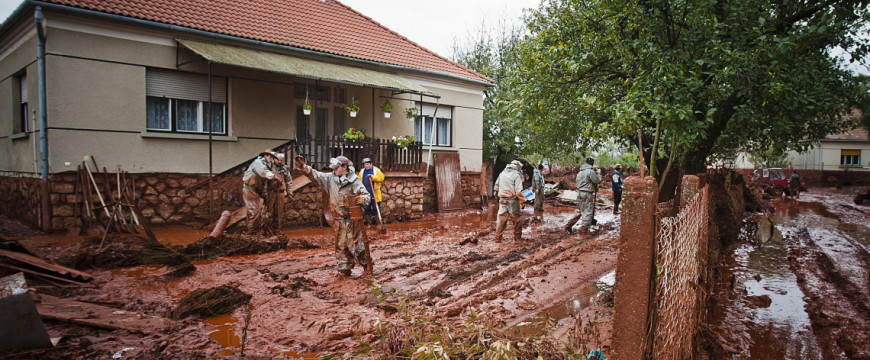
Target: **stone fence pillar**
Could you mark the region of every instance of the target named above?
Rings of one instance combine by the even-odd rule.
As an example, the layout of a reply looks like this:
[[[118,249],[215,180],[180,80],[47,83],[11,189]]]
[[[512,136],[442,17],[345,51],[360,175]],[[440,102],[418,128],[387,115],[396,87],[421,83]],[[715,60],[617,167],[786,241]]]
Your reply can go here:
[[[628,177],[625,182],[625,193],[622,204],[621,227],[618,245],[619,250],[614,291],[613,360],[636,360],[645,358],[645,341],[648,331],[648,318],[653,301],[652,297],[654,289],[652,282],[655,274],[655,259],[656,207],[658,200],[658,183],[653,177]]]

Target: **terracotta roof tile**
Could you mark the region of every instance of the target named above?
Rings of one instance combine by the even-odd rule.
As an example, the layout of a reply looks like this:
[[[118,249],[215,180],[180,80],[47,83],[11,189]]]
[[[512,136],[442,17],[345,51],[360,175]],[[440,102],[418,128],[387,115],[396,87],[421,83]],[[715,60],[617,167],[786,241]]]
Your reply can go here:
[[[450,74],[469,79],[492,83],[491,79],[428,50],[336,0],[194,0],[44,0],[52,3],[70,6],[245,38],[296,47],[370,61]]]

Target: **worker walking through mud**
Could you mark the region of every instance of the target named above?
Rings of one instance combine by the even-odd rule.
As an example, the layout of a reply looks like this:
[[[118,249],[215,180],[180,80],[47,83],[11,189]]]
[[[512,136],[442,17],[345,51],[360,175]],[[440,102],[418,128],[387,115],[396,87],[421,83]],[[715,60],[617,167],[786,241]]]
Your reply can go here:
[[[595,196],[597,192],[597,185],[601,183],[602,179],[598,172],[593,168],[594,162],[594,158],[588,157],[585,161],[586,163],[581,166],[576,178],[576,187],[578,192],[577,199],[577,204],[578,208],[573,216],[564,227],[564,230],[570,234],[573,233],[573,226],[579,219],[581,223],[581,232],[590,233],[589,227],[595,224],[594,218]]]
[[[251,163],[245,172],[242,179],[243,186],[242,195],[244,201],[247,209],[247,227],[246,234],[251,235],[265,230],[263,226],[267,224],[269,220],[269,211],[266,200],[270,191],[273,192],[280,188],[283,184],[283,177],[276,174],[273,166],[277,159],[276,154],[269,149],[260,153],[258,157]]]
[[[521,236],[524,223],[521,214],[521,205],[525,200],[522,193],[523,187],[523,175],[521,171],[522,165],[519,161],[515,160],[508,164],[495,181],[494,192],[499,200],[499,208],[497,218],[495,241],[500,242],[508,220],[512,221],[514,228],[514,241],[522,240]]]
[[[620,173],[621,168],[621,164],[617,163],[614,167],[614,169],[611,180],[612,189],[614,201],[613,210],[613,214],[615,215],[619,213],[619,206],[621,202],[624,182]]]
[[[297,155],[295,159],[297,168],[313,182],[317,183],[328,198],[328,208],[324,211],[331,211],[334,217],[335,231],[335,256],[338,263],[337,268],[340,275],[349,276],[356,262],[365,268],[366,262],[364,246],[361,224],[350,219],[351,206],[365,206],[370,203],[371,198],[350,163],[349,159],[343,156],[330,159],[329,167],[333,172],[326,173],[317,171],[306,165],[303,158]]]
[[[279,186],[267,195],[267,199],[272,201],[267,201],[267,209],[271,215],[269,223],[267,227],[271,229],[279,230],[283,227],[284,207],[286,201],[286,197],[292,195],[292,180],[291,169],[285,162],[285,154],[281,153],[275,153],[275,161],[272,165],[272,171],[282,180]]]
[[[382,199],[381,190],[381,184],[385,179],[384,173],[378,168],[373,165],[370,158],[364,158],[363,161],[364,168],[358,173],[358,176],[369,193],[373,200],[364,209],[367,220],[369,224],[376,224],[376,217],[378,213]]]
[[[538,222],[543,222],[543,217],[544,185],[543,164],[539,164],[533,171],[533,182],[532,184],[534,196],[534,210],[533,221]]]
[[[789,194],[792,198],[793,197],[799,198],[801,189],[801,182],[800,177],[796,171],[793,171],[791,177],[790,175],[789,184],[790,189]]]

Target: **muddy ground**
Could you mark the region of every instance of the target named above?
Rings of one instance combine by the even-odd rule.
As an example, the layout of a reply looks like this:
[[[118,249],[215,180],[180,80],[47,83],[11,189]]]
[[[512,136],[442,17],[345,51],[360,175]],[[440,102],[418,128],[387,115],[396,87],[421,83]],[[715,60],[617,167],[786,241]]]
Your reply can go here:
[[[567,342],[582,318],[586,345],[609,352],[613,300],[595,283],[608,275],[612,278],[617,256],[615,243],[619,232],[619,218],[610,214],[610,207],[598,207],[599,233],[595,235],[569,235],[560,230],[575,207],[547,200],[544,222],[527,227],[520,242],[511,239],[509,226],[503,243],[496,243],[488,229],[495,217],[494,208],[433,215],[428,220],[388,225],[386,235],[370,229],[375,276],[363,279],[360,268],[354,269],[352,278],[338,275],[332,250],[332,234],[329,228],[310,228],[284,231],[288,239],[314,248],[282,250],[255,255],[241,255],[191,261],[196,267],[191,274],[177,278],[166,277],[167,268],[161,264],[89,269],[95,280],[78,288],[61,288],[35,280],[29,282],[33,292],[134,312],[142,316],[168,317],[181,298],[195,290],[230,285],[251,296],[250,302],[227,315],[201,319],[190,317],[175,322],[168,328],[152,334],[121,330],[108,330],[51,320],[44,321],[52,337],[63,337],[56,349],[10,355],[15,358],[151,358],[194,359],[226,357],[267,358],[313,358],[322,353],[350,351],[362,341],[376,340],[372,332],[379,319],[394,318],[401,299],[410,299],[413,307],[457,321],[474,314],[490,314],[498,321],[495,329],[520,339],[547,331]],[[51,260],[71,257],[85,238],[40,234],[4,220],[0,226],[0,235],[18,240],[35,254]],[[155,230],[159,241],[168,245],[185,245],[203,238],[207,232],[173,225]],[[531,206],[524,210],[530,218]]]
[[[713,291],[714,298],[709,320],[712,333],[719,335],[703,358],[751,359],[870,359],[870,226],[870,207],[854,204],[855,195],[866,192],[870,187],[857,186],[841,188],[812,188],[798,198],[774,198],[771,202],[773,212],[752,214],[745,220],[741,233],[742,240],[733,246],[720,264],[720,279]]]

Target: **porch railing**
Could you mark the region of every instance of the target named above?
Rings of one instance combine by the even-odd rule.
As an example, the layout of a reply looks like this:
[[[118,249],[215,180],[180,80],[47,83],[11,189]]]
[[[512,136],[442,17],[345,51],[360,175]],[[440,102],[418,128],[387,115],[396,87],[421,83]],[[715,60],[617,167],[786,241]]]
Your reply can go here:
[[[422,167],[423,144],[419,142],[413,142],[404,148],[394,145],[392,141],[387,139],[369,138],[358,141],[345,140],[340,136],[328,136],[324,137],[300,139],[296,143],[296,152],[304,157],[307,163],[316,169],[324,169],[328,167],[330,158],[342,155],[349,158],[358,170],[362,167],[362,159],[370,157],[375,165],[384,171],[398,171],[419,172]]]

